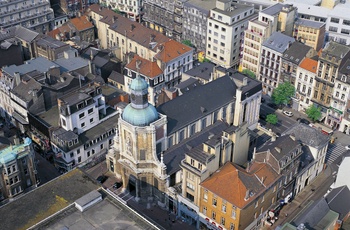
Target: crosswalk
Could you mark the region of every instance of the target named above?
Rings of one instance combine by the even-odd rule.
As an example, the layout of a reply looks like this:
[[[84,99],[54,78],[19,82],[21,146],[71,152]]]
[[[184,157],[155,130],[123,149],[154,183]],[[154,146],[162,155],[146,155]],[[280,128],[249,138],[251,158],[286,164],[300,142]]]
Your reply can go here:
[[[332,144],[330,143],[328,146],[328,148],[325,161],[326,164],[330,164],[334,162],[339,156],[343,155],[345,151],[346,151],[344,146],[340,143]]]

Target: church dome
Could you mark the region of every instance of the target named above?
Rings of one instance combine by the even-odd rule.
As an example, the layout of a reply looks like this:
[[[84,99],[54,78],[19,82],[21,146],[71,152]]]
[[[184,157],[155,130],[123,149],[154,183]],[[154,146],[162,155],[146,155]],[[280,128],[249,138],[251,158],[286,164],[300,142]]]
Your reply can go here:
[[[158,113],[154,106],[150,104],[145,108],[141,109],[137,109],[131,106],[133,105],[129,104],[124,110],[122,116],[123,119],[131,124],[135,126],[146,126],[158,119]]]
[[[130,85],[130,89],[136,91],[140,91],[144,90],[148,88],[148,84],[147,83],[144,79],[140,77],[135,77],[137,78],[133,79]]]

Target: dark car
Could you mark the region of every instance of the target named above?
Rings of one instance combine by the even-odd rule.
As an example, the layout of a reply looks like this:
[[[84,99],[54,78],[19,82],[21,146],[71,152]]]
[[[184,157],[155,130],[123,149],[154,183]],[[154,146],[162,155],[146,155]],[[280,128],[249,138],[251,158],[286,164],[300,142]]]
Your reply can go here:
[[[272,103],[268,103],[267,105],[272,108],[274,109],[278,109],[278,106],[276,104]]]
[[[123,183],[121,182],[117,182],[115,183],[114,183],[113,187],[114,189],[118,189],[118,188],[122,187]]]
[[[302,118],[298,118],[297,121],[301,122],[299,123],[305,123],[303,124],[309,125],[310,123],[311,122],[306,119]]]
[[[259,117],[261,120],[266,120],[267,117],[266,114],[260,114]]]
[[[104,175],[100,175],[97,179],[98,182],[102,184],[108,179],[108,177]]]

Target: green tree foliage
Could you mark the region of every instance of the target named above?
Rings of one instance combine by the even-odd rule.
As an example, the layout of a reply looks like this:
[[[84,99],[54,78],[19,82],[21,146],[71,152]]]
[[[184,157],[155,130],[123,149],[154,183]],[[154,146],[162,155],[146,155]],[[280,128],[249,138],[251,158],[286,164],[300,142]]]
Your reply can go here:
[[[241,72],[244,74],[245,74],[250,77],[255,79],[256,77],[254,73],[255,72],[253,72],[248,69],[245,69]]]
[[[321,113],[321,108],[318,108],[314,105],[312,105],[308,108],[307,108],[305,112],[311,120],[315,122],[316,121],[320,119],[322,114]]]
[[[194,46],[191,42],[190,40],[183,40],[182,43],[188,46],[193,47],[194,47]]]
[[[292,83],[286,82],[281,84],[276,88],[274,90],[272,96],[272,100],[273,100],[275,104],[279,105],[284,104],[288,104],[288,103],[293,95],[294,97],[295,91],[295,87],[291,84]]]
[[[278,123],[278,119],[276,114],[268,114],[266,118],[266,121],[268,124],[275,125]]]

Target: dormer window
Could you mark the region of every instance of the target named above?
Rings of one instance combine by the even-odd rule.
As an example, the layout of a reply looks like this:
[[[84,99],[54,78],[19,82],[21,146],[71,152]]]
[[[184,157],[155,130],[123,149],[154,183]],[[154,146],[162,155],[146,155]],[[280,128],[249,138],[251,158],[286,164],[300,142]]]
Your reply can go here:
[[[346,79],[346,75],[342,75],[341,80],[341,81],[346,82],[347,78]]]

